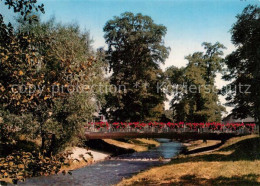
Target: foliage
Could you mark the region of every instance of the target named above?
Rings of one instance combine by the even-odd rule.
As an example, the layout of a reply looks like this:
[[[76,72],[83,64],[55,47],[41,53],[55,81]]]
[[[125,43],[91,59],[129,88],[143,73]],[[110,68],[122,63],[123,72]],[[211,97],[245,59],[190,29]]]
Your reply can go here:
[[[7,108],[11,108],[14,113],[20,112],[25,104],[30,104],[31,98],[27,99],[19,94],[15,94],[15,91],[12,86],[19,81],[17,80],[21,78],[20,82],[24,82],[25,78],[23,77],[25,68],[28,72],[34,67],[35,63],[31,64],[32,60],[36,58],[36,50],[33,49],[32,44],[36,42],[31,36],[21,33],[15,33],[13,28],[11,24],[4,24],[3,17],[0,13],[0,67],[1,71],[0,80],[0,90],[1,96],[0,100],[1,124],[1,143],[9,143],[13,141],[17,135],[17,128],[14,127],[16,123],[21,129],[25,129],[20,126],[21,123],[28,123],[28,119],[25,119],[24,115],[20,117],[20,116],[13,114],[6,116],[10,113]],[[13,1],[5,0],[5,5],[8,5],[8,9],[13,8],[13,12],[19,12],[25,21],[33,22],[31,20],[37,20],[36,16],[30,13],[39,11],[44,12],[43,5],[36,5],[37,1],[35,0],[31,0],[21,1],[23,0]],[[16,105],[17,109],[11,107]],[[17,101],[19,98],[21,101]]]
[[[162,92],[158,93],[156,87],[157,83],[163,80],[163,73],[159,66],[168,56],[169,50],[170,49],[164,46],[163,38],[166,33],[166,27],[155,24],[150,17],[139,14],[134,15],[133,13],[127,12],[118,17],[115,17],[107,22],[104,28],[106,42],[108,45],[108,58],[109,68],[112,72],[112,76],[109,83],[117,88],[117,92],[110,92],[107,98],[107,103],[103,113],[108,112],[113,121],[140,121],[157,120],[163,111],[163,103],[165,96]]]
[[[0,78],[0,102],[1,112],[5,113],[3,119],[4,124],[1,126],[1,130],[5,133],[9,140],[16,140],[17,136],[24,134],[29,134],[27,137],[32,139],[42,137],[42,149],[48,149],[48,154],[60,150],[71,142],[76,140],[82,128],[83,123],[90,119],[97,106],[97,101],[104,102],[103,95],[97,91],[96,87],[92,89],[91,85],[108,83],[104,80],[102,67],[104,64],[104,52],[101,50],[94,52],[91,46],[91,40],[88,32],[81,32],[77,25],[63,25],[56,23],[54,19],[45,23],[41,22],[28,22],[27,16],[31,15],[32,11],[42,10],[43,6],[38,7],[33,4],[37,1],[24,1],[24,6],[20,0],[15,3],[10,2],[15,11],[19,11],[22,16],[19,20],[19,25],[15,30],[10,23],[8,26],[4,22],[2,17],[0,17],[0,67],[1,71]],[[30,11],[24,15],[23,11]]]
[[[41,72],[44,76],[43,83],[44,90],[49,90],[48,94],[41,99],[37,99],[38,102],[36,110],[29,110],[36,116],[37,122],[41,124],[36,131],[42,136],[44,148],[49,149],[48,152],[56,152],[64,148],[66,145],[77,142],[79,136],[82,132],[84,123],[92,118],[92,114],[97,110],[98,102],[103,103],[103,92],[98,91],[97,84],[102,85],[107,83],[103,76],[104,54],[101,50],[94,52],[91,46],[91,40],[88,32],[81,32],[77,25],[64,25],[56,23],[54,19],[44,22],[39,22],[35,24],[25,24],[20,20],[19,30],[25,33],[29,31],[37,41],[43,38],[50,38],[51,42],[49,46],[43,45],[39,45],[39,50],[43,58],[46,58],[46,62],[42,60],[37,72]],[[53,134],[53,142],[49,143],[46,138],[49,134]]]
[[[213,44],[209,43],[202,43],[205,49],[205,53],[201,52],[196,52],[193,54],[186,57],[189,63],[185,68],[181,68],[179,69],[173,66],[168,68],[165,73],[169,84],[170,84],[172,89],[170,93],[174,97],[171,101],[171,107],[173,110],[174,119],[177,121],[194,122],[213,122],[221,120],[221,114],[224,110],[224,107],[219,103],[218,96],[218,91],[214,84],[215,83],[216,73],[222,71],[223,61],[222,55],[223,55],[222,49],[226,48],[222,44],[218,43]]]
[[[29,153],[31,152],[16,152],[11,154],[4,158],[0,158],[0,178],[1,180],[5,180],[10,179],[16,184],[18,180],[23,180],[30,177],[36,176],[40,176],[44,175],[46,176],[52,174],[57,174],[60,170],[62,165],[68,165],[69,161],[69,154],[67,153],[60,154],[53,156],[48,157],[43,154],[35,152]]]
[[[38,17],[36,15],[32,15],[33,12],[37,12],[39,11],[43,13],[44,13],[44,6],[43,4],[39,5],[37,5],[37,0],[2,0],[0,1],[4,1],[5,5],[9,6],[8,7],[8,9],[10,9],[12,8],[15,13],[17,13],[19,12],[21,16],[22,16],[24,20],[30,22],[28,23],[32,23],[32,21],[38,21]],[[1,13],[0,16],[1,17],[2,17]]]
[[[37,127],[37,122],[35,122],[32,114],[23,114],[19,115],[13,114],[7,111],[0,110],[0,134],[1,132],[0,140],[0,144],[11,144],[15,142],[19,137],[21,135],[26,135],[28,139],[29,138],[32,139],[36,137],[35,135],[36,131],[34,131]]]
[[[225,91],[226,89],[228,105],[235,106],[235,107],[232,111],[234,115],[239,116],[237,117],[245,118],[250,115],[260,121],[260,93],[259,95],[260,89],[259,85],[260,81],[260,38],[260,10],[259,6],[254,6],[250,5],[245,8],[241,14],[237,16],[237,22],[233,26],[231,30],[233,44],[236,46],[236,50],[226,57],[225,62],[227,66],[226,73],[222,78],[228,81],[233,81],[224,88]]]
[[[69,48],[69,45],[63,42],[61,38],[59,42],[59,31],[56,35],[56,40],[46,35],[36,36],[32,34],[27,36],[23,32],[15,33],[13,29],[9,27],[5,28],[7,36],[0,38],[6,41],[1,43],[1,45],[6,45],[1,47],[1,72],[0,83],[2,92],[1,103],[3,108],[14,114],[18,115],[22,112],[27,112],[32,113],[36,120],[40,123],[38,131],[42,136],[43,139],[46,132],[43,130],[43,126],[50,116],[51,109],[53,108],[54,102],[57,98],[67,99],[70,95],[70,91],[69,86],[73,87],[77,85],[80,81],[85,79],[86,73],[84,73],[92,61],[93,60],[86,57],[81,57],[80,63],[71,57],[71,51],[68,51],[64,46]],[[68,83],[68,78],[69,74],[72,77],[81,77],[81,79],[75,79],[71,78]],[[61,57],[61,49],[66,49]],[[80,52],[79,48],[74,48]],[[61,33],[64,30],[60,30]],[[11,40],[6,40],[8,38]]]
[[[35,52],[30,46],[31,42],[35,42],[29,37],[25,35],[20,33],[16,35],[14,34],[14,30],[11,24],[6,25],[3,20],[3,17],[0,13],[0,67],[1,71],[0,80],[0,91],[1,95],[0,100],[0,116],[1,120],[0,125],[1,134],[0,139],[0,143],[13,143],[18,134],[14,127],[15,123],[19,125],[22,123],[27,123],[28,119],[24,119],[16,117],[16,115],[7,115],[10,114],[7,109],[5,111],[5,107],[12,104],[18,104],[17,107],[20,107],[20,102],[16,102],[16,100],[19,95],[13,95],[10,90],[11,90],[11,83],[16,83],[17,79],[22,77],[23,71],[19,71],[19,68],[27,68],[26,64],[22,65],[22,61],[30,57],[28,53],[32,53]],[[6,0],[5,4],[14,9],[14,12],[20,12],[24,20],[29,20],[30,23],[32,19],[35,19],[35,17],[30,17],[29,14],[33,11],[38,11],[39,8],[43,13],[43,5],[36,6],[36,1],[10,1]],[[9,67],[11,71],[6,71]],[[13,65],[13,68],[10,68],[10,65]],[[31,56],[32,57],[35,57],[33,53]],[[9,60],[13,60],[12,64]],[[13,111],[16,112],[16,110]],[[26,129],[27,128],[21,128]]]
[[[80,133],[83,128],[83,122],[92,117],[92,113],[96,110],[96,99],[103,103],[104,99],[100,93],[89,87],[99,83],[106,84],[103,76],[104,52],[101,50],[94,52],[91,46],[91,40],[88,32],[81,32],[77,25],[61,25],[52,20],[45,23],[32,21],[39,18],[32,13],[39,10],[44,13],[43,5],[36,5],[37,0],[13,1],[6,0],[5,3],[16,12],[20,12],[20,16],[18,28],[13,28],[11,24],[5,24],[2,15],[0,15],[0,68],[1,72],[0,77],[0,130],[1,134],[0,139],[0,151],[11,149],[10,153],[15,150],[21,149],[21,152],[15,152],[0,160],[1,180],[8,178],[12,179],[15,184],[18,180],[33,176],[46,175],[57,173],[60,169],[62,165],[66,164],[68,154],[51,155],[57,153],[64,147],[73,141]],[[42,138],[42,150],[43,154],[38,153],[38,147],[32,146],[35,151],[23,152],[19,138],[24,134],[28,140]]]
[[[54,107],[53,114],[50,119],[46,121],[46,125],[44,126],[44,130],[50,133],[55,135],[55,141],[52,140],[52,146],[48,148],[50,148],[50,152],[56,153],[64,148],[69,145],[75,145],[79,144],[80,137],[84,136],[84,126],[88,119],[92,119],[92,115],[95,110],[95,102],[91,104],[89,101],[91,97],[85,93],[81,94],[77,93],[65,100],[57,100]]]
[[[173,114],[172,110],[165,110],[163,115],[161,117],[160,121],[168,123],[166,122],[173,122]]]

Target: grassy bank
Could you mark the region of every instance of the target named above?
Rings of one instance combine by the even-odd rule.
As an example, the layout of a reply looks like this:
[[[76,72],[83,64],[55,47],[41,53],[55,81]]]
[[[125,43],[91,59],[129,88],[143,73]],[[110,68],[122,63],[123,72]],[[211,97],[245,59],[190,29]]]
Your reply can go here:
[[[105,142],[116,146],[119,147],[126,149],[131,149],[138,152],[143,151],[145,151],[151,148],[156,147],[160,145],[160,143],[152,139],[146,139],[138,138],[136,139],[120,140],[106,139],[104,140]]]
[[[212,146],[217,144],[221,142],[222,141],[216,140],[208,140],[205,142],[202,141],[204,140],[195,140],[197,141],[193,141],[189,142],[189,145],[187,145],[187,150],[189,151],[197,149],[202,148],[209,146]]]
[[[166,184],[181,185],[237,185],[260,185],[260,140],[259,136],[253,135],[230,139],[230,140],[214,151],[201,153],[190,155],[180,155],[173,159],[169,164],[151,169],[141,173],[129,179],[124,180],[117,185],[162,185]],[[197,148],[195,144],[192,148]]]

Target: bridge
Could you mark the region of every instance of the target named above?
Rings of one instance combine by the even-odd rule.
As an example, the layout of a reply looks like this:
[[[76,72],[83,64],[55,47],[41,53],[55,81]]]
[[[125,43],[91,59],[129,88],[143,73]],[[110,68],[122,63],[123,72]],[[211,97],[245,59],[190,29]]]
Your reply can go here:
[[[110,127],[96,128],[94,126],[86,127],[85,130],[85,139],[111,139],[134,138],[166,138],[178,140],[200,140],[198,139],[207,140],[219,140],[224,141],[230,138],[235,137],[246,135],[259,133],[259,126],[255,126],[250,128],[244,127],[236,128],[236,130],[230,128],[224,125],[219,129],[214,129],[211,127],[195,128],[195,129],[191,127],[184,124],[181,128],[170,128],[165,125],[162,127],[147,126],[141,129],[135,128],[129,126],[121,128]]]

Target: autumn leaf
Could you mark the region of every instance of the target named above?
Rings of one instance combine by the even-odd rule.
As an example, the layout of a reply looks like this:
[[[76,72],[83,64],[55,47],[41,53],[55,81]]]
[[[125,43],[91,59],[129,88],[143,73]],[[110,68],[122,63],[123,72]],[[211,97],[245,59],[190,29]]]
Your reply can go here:
[[[20,70],[18,74],[20,76],[24,75],[23,71]]]
[[[49,99],[50,97],[49,96],[45,96],[44,99],[45,100]]]
[[[1,85],[0,89],[3,93],[5,90],[6,89],[2,86]]]

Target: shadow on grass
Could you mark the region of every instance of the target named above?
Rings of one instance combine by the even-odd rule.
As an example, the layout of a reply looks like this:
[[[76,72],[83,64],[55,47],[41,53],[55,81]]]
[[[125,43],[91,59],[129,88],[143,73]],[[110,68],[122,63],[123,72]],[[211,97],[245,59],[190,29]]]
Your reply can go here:
[[[225,142],[223,141],[215,145],[204,147],[199,148],[192,150],[186,151],[186,148],[183,153],[183,154],[187,155],[197,153],[208,151],[216,149],[223,145]]]
[[[136,152],[132,149],[127,149],[119,147],[116,146],[108,143],[100,139],[95,139],[97,140],[91,140],[85,141],[85,145],[90,148],[90,149],[95,150],[106,153],[109,153],[113,155],[114,156],[124,154]]]
[[[252,174],[247,174],[249,175],[239,176],[234,176],[230,178],[224,177],[218,177],[214,179],[208,179],[196,177],[195,175],[185,175],[181,177],[180,177],[179,181],[175,182],[171,182],[170,180],[164,180],[164,183],[160,183],[160,180],[156,181],[152,181],[145,178],[144,178],[141,180],[135,182],[131,185],[165,185],[184,186],[182,185],[189,186],[211,185],[215,186],[237,185],[241,185],[246,186],[246,185],[250,186],[254,185],[260,185],[260,183],[256,180],[258,179],[258,175]]]
[[[260,185],[260,184],[258,181],[257,183],[258,175],[250,174],[249,175],[239,176],[234,176],[230,178],[224,177],[218,177],[214,179],[211,179],[199,178],[194,175],[186,175],[180,178],[180,181],[176,183],[170,183],[170,185],[217,185],[215,186],[224,185]]]
[[[247,160],[249,161],[260,160],[260,137],[256,137],[254,138],[246,139],[229,146],[221,149],[215,152],[222,152],[233,151],[231,154],[227,155],[221,154],[217,154],[213,152],[210,154],[201,155],[185,157],[183,158],[177,158],[172,160],[171,163],[182,163],[186,162],[211,161],[230,161]]]

